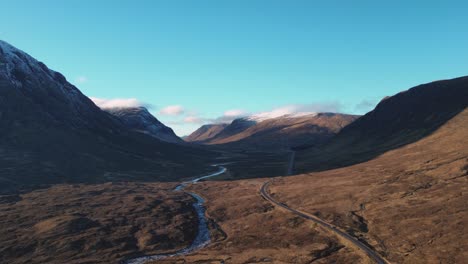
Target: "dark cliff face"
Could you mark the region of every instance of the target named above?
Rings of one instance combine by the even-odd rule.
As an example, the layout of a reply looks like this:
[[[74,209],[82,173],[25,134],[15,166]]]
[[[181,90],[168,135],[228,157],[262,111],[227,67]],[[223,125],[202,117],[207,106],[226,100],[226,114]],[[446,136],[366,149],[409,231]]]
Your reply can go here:
[[[307,149],[298,154],[298,171],[320,170],[345,166],[368,160],[387,151],[416,141],[430,134],[466,108],[468,104],[468,77],[461,77],[456,79],[437,81],[417,86],[393,96],[384,98],[373,110],[346,127],[326,145],[319,149]]]
[[[417,86],[390,97],[386,97],[378,104],[374,110],[370,112],[342,131],[341,134],[354,133],[358,132],[364,135],[375,135],[384,136],[393,134],[405,130],[433,130],[468,106],[468,77],[455,78],[457,79],[438,81]]]
[[[102,109],[105,111],[115,116],[121,120],[125,126],[132,130],[144,133],[166,142],[175,143],[182,143],[183,141],[176,135],[172,129],[166,126],[162,123],[156,118],[144,107],[128,107],[126,108],[118,108]]]
[[[5,42],[0,41],[0,192],[14,190],[26,186],[64,182],[98,182],[128,179],[145,180],[152,179],[173,180],[181,175],[188,176],[183,167],[196,166],[195,170],[203,171],[205,167],[201,160],[211,155],[206,152],[163,142],[153,137],[128,129],[120,119],[100,109],[74,86],[66,81],[63,75],[47,68],[47,66]]]

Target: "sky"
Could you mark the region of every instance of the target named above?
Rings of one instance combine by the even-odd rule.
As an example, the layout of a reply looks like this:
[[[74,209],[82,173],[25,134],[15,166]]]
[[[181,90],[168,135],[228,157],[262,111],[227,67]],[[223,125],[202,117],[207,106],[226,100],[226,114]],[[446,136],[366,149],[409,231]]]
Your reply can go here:
[[[91,1],[87,0],[51,1],[0,0],[0,38],[45,63],[50,68],[62,73],[86,95],[102,106],[147,106],[156,117],[173,128],[178,135],[187,135],[204,123],[229,121],[236,117],[251,114],[285,114],[299,112],[335,112],[363,114],[371,110],[383,98],[422,83],[467,75],[468,63],[468,1],[338,1],[258,0],[206,1],[202,0],[132,1]]]

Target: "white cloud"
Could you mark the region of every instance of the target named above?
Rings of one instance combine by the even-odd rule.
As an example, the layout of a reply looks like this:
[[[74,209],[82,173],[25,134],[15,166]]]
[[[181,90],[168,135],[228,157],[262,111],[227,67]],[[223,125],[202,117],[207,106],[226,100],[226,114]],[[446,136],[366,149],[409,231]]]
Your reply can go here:
[[[361,114],[367,113],[368,112],[374,109],[377,104],[377,100],[365,99],[358,103],[355,107],[355,111]]]
[[[135,98],[122,98],[106,99],[93,97],[89,97],[96,105],[102,109],[117,108],[121,108],[138,107],[145,106],[145,104],[144,104],[137,99]]]
[[[262,112],[253,115],[256,117],[266,119],[270,118],[274,118],[286,115],[294,114],[300,112],[299,107],[292,105],[288,106],[285,106],[274,109],[270,111]]]
[[[235,119],[248,116],[252,116],[260,120],[279,117],[286,115],[303,115],[312,114],[320,112],[338,112],[342,109],[342,105],[337,102],[330,102],[326,103],[299,104],[291,105],[287,105],[276,108],[269,111],[259,112],[252,114],[242,109],[233,109],[225,111],[222,115],[216,118],[205,118],[194,112],[189,112],[187,116],[180,120],[170,121],[170,124],[174,125],[195,124],[201,125],[211,123],[231,123]]]
[[[209,123],[229,123],[233,121],[235,119],[247,116],[249,115],[247,111],[240,109],[231,109],[233,110],[229,110],[225,111],[223,115],[219,117],[212,119],[208,119]]]
[[[213,123],[214,121],[214,119],[206,118],[204,118],[200,116],[195,113],[189,113],[188,115],[182,118],[175,120],[170,120],[166,121],[166,123],[172,125],[177,126],[177,125],[194,124],[200,125],[208,123]]]
[[[180,105],[170,105],[172,106],[163,107],[165,108],[161,109],[159,113],[163,115],[168,115],[175,116],[180,115],[184,113],[184,108]]]
[[[275,118],[287,115],[304,115],[317,113],[322,112],[339,112],[342,108],[341,104],[337,102],[330,102],[326,103],[301,104],[287,105],[276,108],[269,111],[261,112],[254,114],[253,116],[259,119],[264,119]]]
[[[87,82],[88,82],[88,78],[85,76],[78,76],[75,80],[76,83],[79,84],[83,84]]]
[[[208,120],[201,118],[197,116],[188,116],[186,117],[185,117],[183,121],[186,123],[202,124],[203,123],[207,121],[208,121]]]
[[[245,110],[239,109],[234,109],[226,111],[224,113],[225,118],[226,117],[236,117],[244,115],[248,114],[247,113]]]
[[[189,135],[194,131],[200,127],[200,124],[186,123],[188,124],[174,124],[166,123],[169,124],[174,131],[178,136],[184,136]]]

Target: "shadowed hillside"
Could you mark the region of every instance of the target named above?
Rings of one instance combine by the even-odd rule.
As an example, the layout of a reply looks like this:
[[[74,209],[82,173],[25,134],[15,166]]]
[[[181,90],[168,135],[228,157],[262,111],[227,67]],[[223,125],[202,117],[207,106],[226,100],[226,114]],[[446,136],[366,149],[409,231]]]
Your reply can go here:
[[[446,122],[466,108],[468,104],[468,77],[439,81],[421,85],[382,100],[373,110],[346,127],[334,138],[321,148],[298,148],[296,172],[301,172],[330,169],[349,165],[369,160],[387,151],[409,144],[429,135]]]
[[[211,157],[210,152],[163,142],[150,136],[131,131],[117,118],[99,109],[93,102],[67,81],[63,75],[49,69],[42,63],[5,42],[0,41],[0,193],[43,184],[70,182],[97,182],[123,180],[159,180],[168,181],[203,173],[209,169],[206,165]]]

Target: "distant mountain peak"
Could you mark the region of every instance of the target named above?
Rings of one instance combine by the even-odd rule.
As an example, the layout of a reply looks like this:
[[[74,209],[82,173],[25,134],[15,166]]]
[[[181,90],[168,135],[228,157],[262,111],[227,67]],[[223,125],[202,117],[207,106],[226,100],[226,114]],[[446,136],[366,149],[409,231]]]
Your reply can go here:
[[[267,113],[254,115],[235,119],[229,124],[224,124],[222,127],[218,125],[215,129],[211,129],[213,125],[205,125],[186,138],[187,141],[196,142],[204,144],[230,144],[237,147],[272,149],[285,148],[303,144],[317,144],[326,140],[337,133],[342,128],[355,120],[359,116],[332,113],[300,112],[289,114],[276,114]]]
[[[199,143],[207,141],[211,139],[220,133],[228,124],[222,123],[220,124],[207,124],[203,125],[198,129],[189,135],[185,137],[184,138],[185,141],[190,142],[197,142]]]
[[[61,74],[50,69],[43,63],[37,60],[25,52],[0,39],[0,85],[4,98],[15,96],[22,97],[17,100],[29,100],[22,102],[29,105],[29,108],[40,109],[45,111],[37,111],[52,118],[45,118],[50,122],[56,124],[65,124],[72,125],[76,127],[90,127],[95,125],[91,122],[97,121],[93,117],[99,109],[73,85],[67,82],[66,78]],[[16,106],[19,107],[18,101]]]
[[[143,106],[134,106],[130,107],[121,107],[103,108],[103,110],[115,116],[121,120],[127,127],[133,130],[144,133],[164,141],[172,143],[179,143],[183,142],[174,132],[173,130],[162,123],[155,117],[151,114],[147,108]]]
[[[59,78],[62,83],[66,81],[64,76],[56,72],[51,70],[43,63],[38,61],[28,54],[16,48],[8,43],[4,41],[0,40],[0,73],[5,77],[13,82],[17,86],[21,86],[23,81],[24,83],[30,75],[39,74],[43,74],[52,80],[56,80],[56,82]]]

